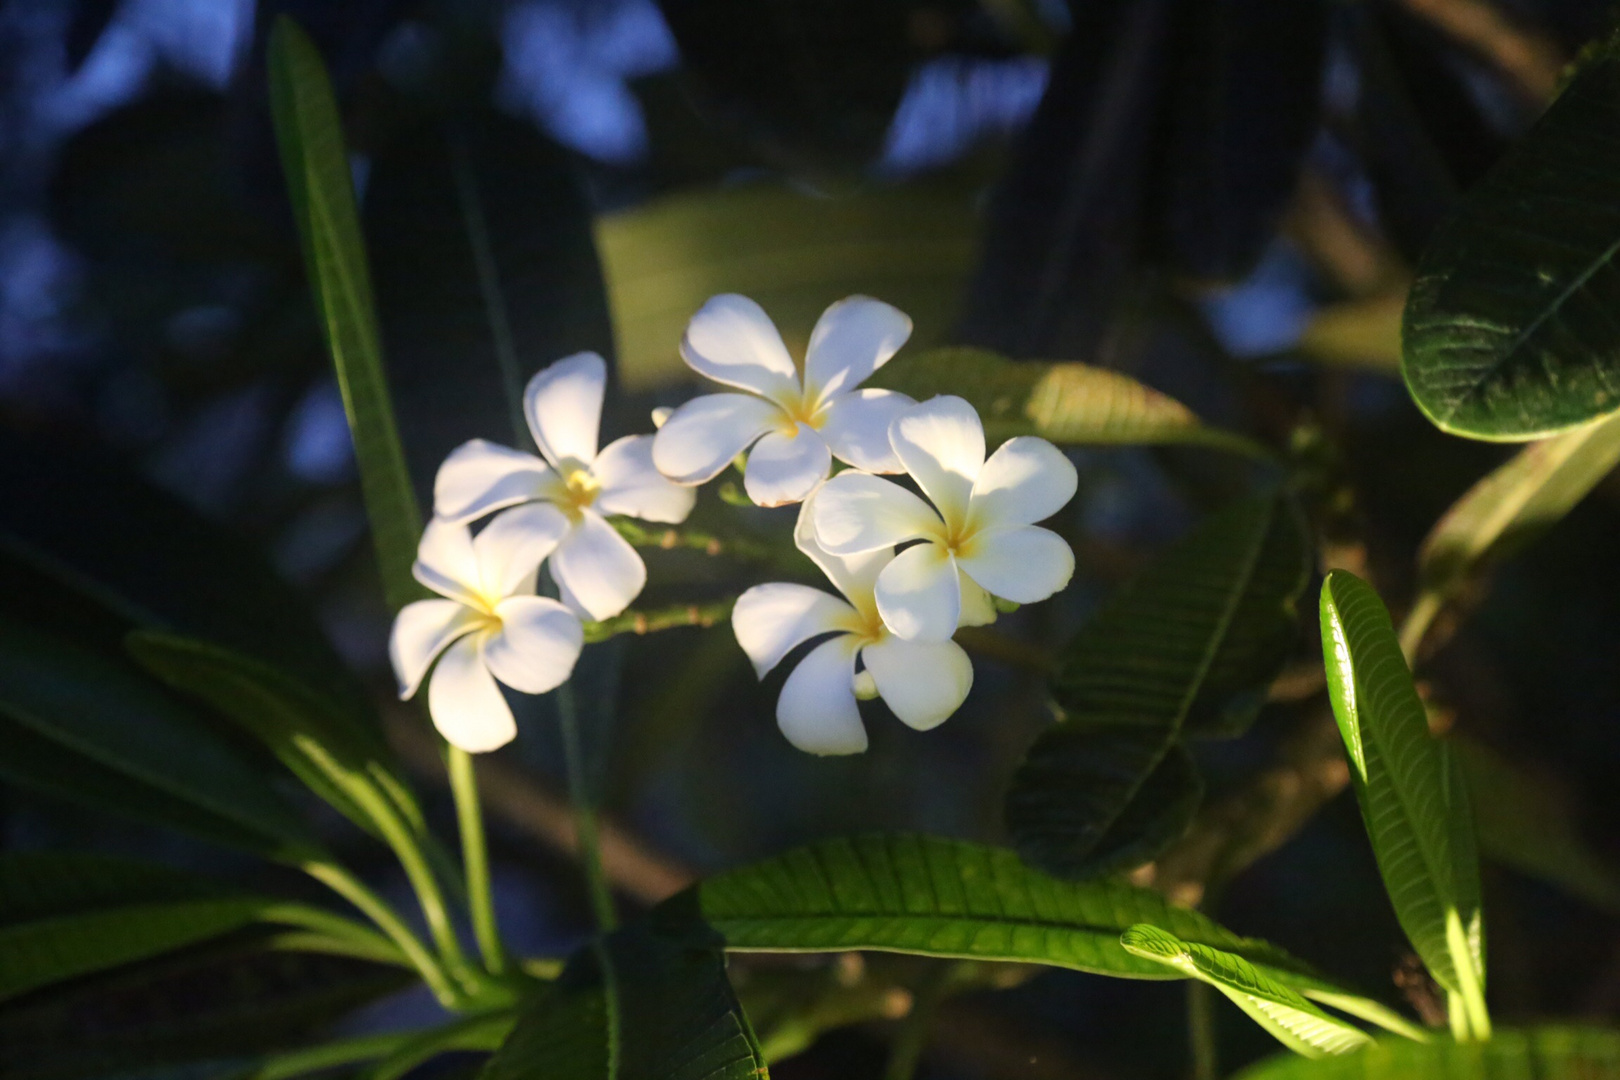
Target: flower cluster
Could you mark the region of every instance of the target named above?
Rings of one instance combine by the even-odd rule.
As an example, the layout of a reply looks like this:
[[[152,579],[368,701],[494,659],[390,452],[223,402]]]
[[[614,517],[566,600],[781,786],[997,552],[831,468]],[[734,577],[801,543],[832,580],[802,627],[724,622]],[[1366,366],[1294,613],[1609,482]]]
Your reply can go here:
[[[431,666],[428,707],[447,740],[470,751],[493,750],[516,733],[499,684],[527,693],[544,693],[567,680],[582,648],[584,619],[602,620],[622,612],[646,584],[646,566],[605,515],[677,525],[691,512],[696,489],[745,454],[744,489],[762,507],[801,503],[794,541],[842,595],[786,582],[755,586],[740,596],[731,618],[737,639],[762,678],[803,643],[826,636],[789,674],[777,703],[778,724],[792,745],[816,754],[856,753],[868,744],[857,701],[879,696],[905,724],[924,731],[952,716],[971,690],[974,669],[953,637],[958,628],[994,621],[997,599],[1023,604],[1047,598],[1067,585],[1075,564],[1062,537],[1035,524],[1061,510],[1077,490],[1076,470],[1054,445],[1035,437],[1012,438],[987,458],[983,427],[971,404],[945,395],[920,404],[897,392],[859,387],[908,340],[912,322],[893,306],[856,296],[830,306],[811,335],[801,373],[766,313],[748,298],[722,294],[693,316],[680,351],[694,371],[740,391],[700,395],[664,416],[656,435],[628,436],[597,450],[606,371],[601,357],[584,353],[555,363],[529,382],[524,407],[539,456],[473,439],[450,454],[435,480],[435,518],[424,534],[414,573],[443,598],[407,605],[396,622],[390,649],[403,698],[414,694]],[[547,559],[559,600],[534,595],[539,568]],[[907,474],[918,492],[877,474]],[[849,467],[831,477],[834,457]],[[475,536],[468,525],[491,515]]]

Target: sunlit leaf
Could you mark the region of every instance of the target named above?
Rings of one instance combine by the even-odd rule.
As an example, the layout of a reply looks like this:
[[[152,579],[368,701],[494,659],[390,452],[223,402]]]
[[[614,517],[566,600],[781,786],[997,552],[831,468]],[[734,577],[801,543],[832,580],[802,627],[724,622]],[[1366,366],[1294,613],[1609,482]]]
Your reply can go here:
[[[1352,778],[1377,861],[1400,924],[1435,979],[1452,994],[1473,998],[1482,1012],[1484,977],[1483,929],[1477,856],[1467,795],[1447,745],[1431,736],[1424,708],[1384,606],[1372,588],[1346,571],[1333,571],[1323,584],[1320,607],[1324,658],[1334,711],[1350,758]]]
[[[1489,1041],[1455,1042],[1445,1037],[1426,1043],[1386,1038],[1350,1055],[1314,1060],[1284,1054],[1260,1063],[1239,1074],[1238,1080],[1498,1080],[1615,1080],[1620,1077],[1620,1032],[1596,1028],[1547,1027],[1523,1031],[1497,1031]]]
[[[1620,410],[1620,324],[1611,317],[1620,297],[1620,144],[1612,139],[1614,101],[1620,96],[1620,57],[1612,43],[1596,52],[1529,133],[1463,198],[1457,213],[1441,226],[1425,250],[1406,311],[1403,373],[1417,405],[1443,430],[1473,438],[1516,441],[1554,434]]]
[[[1266,452],[1231,433],[1207,427],[1183,404],[1121,373],[1076,362],[1013,361],[990,351],[972,348],[943,348],[919,351],[905,350],[870,379],[868,385],[898,390],[920,400],[946,393],[964,397],[978,409],[991,442],[1029,433],[1060,443],[1111,445],[1170,444],[1176,443],[1210,445],[1261,455]]]
[[[823,198],[781,186],[759,184],[674,194],[597,220],[596,237],[606,279],[621,378],[628,388],[639,389],[683,379],[690,374],[678,357],[678,346],[689,319],[712,294],[739,291],[762,303],[794,349],[801,351],[817,318],[829,303],[856,292],[874,296],[905,310],[917,324],[909,349],[936,345],[951,329],[973,255],[976,227],[973,192],[965,187],[917,185]]]
[[[88,650],[43,634],[0,624],[0,717],[34,737],[39,754],[26,742],[19,754],[0,753],[0,775],[19,785],[129,812],[138,817],[167,819],[208,839],[239,845],[271,857],[297,862],[320,849],[312,830],[279,797],[263,775],[203,723],[149,682]],[[97,776],[110,774],[116,778],[110,788],[102,788]],[[81,774],[72,758],[87,764]],[[131,794],[127,807],[119,795]]]
[[[726,978],[723,959],[712,945],[690,945],[661,939],[638,922],[580,949],[560,978],[537,994],[510,1036],[483,1071],[483,1080],[764,1080],[769,1074],[752,1030]]]
[[[1037,739],[1013,780],[1006,802],[1006,822],[1020,853],[1036,866],[1064,877],[1093,877],[1150,860],[1181,835],[1196,808],[1200,790],[1195,769],[1178,744],[1187,736],[1229,736],[1245,730],[1263,702],[1265,690],[1285,660],[1296,631],[1296,604],[1310,572],[1309,549],[1299,513],[1289,498],[1268,496],[1246,500],[1215,514],[1124,589],[1082,629],[1062,655],[1051,687],[1062,718]]]
[[[1130,954],[1160,962],[1174,970],[1213,986],[1290,1049],[1309,1058],[1345,1053],[1372,1042],[1369,1036],[1354,1026],[1329,1016],[1294,990],[1264,974],[1240,956],[1204,945],[1185,942],[1154,926],[1134,926],[1122,935],[1121,943]]]
[[[271,33],[268,48],[272,113],[289,195],[302,242],[307,273],[344,400],[386,596],[395,610],[420,594],[410,575],[421,521],[402,452],[383,366],[367,259],[356,210],[349,160],[331,85],[318,52],[303,31],[286,16],[280,16]]]

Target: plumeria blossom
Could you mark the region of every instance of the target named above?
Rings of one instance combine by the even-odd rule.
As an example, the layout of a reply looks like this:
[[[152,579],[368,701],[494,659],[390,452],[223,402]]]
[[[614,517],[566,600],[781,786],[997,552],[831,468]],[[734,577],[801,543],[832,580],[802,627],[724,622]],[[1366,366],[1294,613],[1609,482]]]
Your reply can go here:
[[[809,340],[802,378],[773,323],[757,303],[737,294],[713,296],[691,320],[680,348],[687,365],[712,380],[747,392],[704,395],[686,402],[664,421],[653,442],[653,460],[659,470],[678,483],[694,485],[709,481],[750,446],[743,485],[758,506],[779,506],[801,501],[829,474],[832,456],[868,472],[902,472],[886,435],[892,419],[915,402],[896,391],[857,388],[909,339],[912,320],[891,305],[855,295],[831,305],[819,319]]]
[[[414,696],[430,667],[429,708],[435,726],[449,743],[470,752],[488,752],[510,741],[516,732],[513,716],[496,681],[524,693],[539,694],[555,688],[570,676],[583,644],[581,619],[558,601],[532,595],[537,567],[563,540],[569,522],[551,506],[536,503],[503,513],[473,537],[467,526],[436,520],[429,524],[420,542],[414,577],[441,597],[413,602],[399,612],[391,632],[390,655],[402,699]]]
[[[923,541],[903,550],[879,572],[874,590],[877,609],[893,634],[910,641],[937,642],[947,640],[962,621],[963,607],[978,606],[967,582],[995,596],[1023,604],[1042,600],[1068,585],[1074,569],[1073,552],[1060,536],[1034,524],[1059,511],[1077,490],[1077,471],[1058,449],[1045,440],[1028,436],[1011,438],[986,460],[984,430],[974,407],[959,397],[940,396],[908,409],[894,420],[888,432],[893,450],[933,505],[892,481],[859,472],[843,472],[829,481],[813,502],[816,539],[826,551],[846,557],[887,550],[910,541]]]
[[[796,748],[820,755],[860,753],[869,745],[856,703],[859,697],[880,696],[903,722],[920,731],[937,726],[957,710],[972,686],[973,672],[968,655],[954,641],[909,642],[892,635],[879,615],[873,587],[894,558],[889,550],[874,550],[851,556],[830,555],[815,542],[810,516],[813,501],[804,505],[794,537],[801,551],[814,560],[844,597],[799,584],[773,583],[751,587],[738,600],[731,619],[736,637],[762,679],[795,647],[822,634],[835,635],[810,651],[789,675],[777,702],[778,727]],[[857,658],[865,669],[857,674]]]
[[[529,381],[524,397],[525,416],[541,457],[475,438],[454,450],[441,466],[435,481],[435,513],[449,523],[468,522],[503,508],[526,503],[543,504],[557,518],[560,535],[549,567],[564,602],[583,616],[597,621],[617,615],[641,592],[646,580],[645,562],[603,516],[617,514],[673,525],[686,519],[695,502],[695,490],[670,482],[654,467],[652,435],[622,437],[598,452],[599,428],[606,378],[606,363],[595,353],[579,353],[552,364]]]

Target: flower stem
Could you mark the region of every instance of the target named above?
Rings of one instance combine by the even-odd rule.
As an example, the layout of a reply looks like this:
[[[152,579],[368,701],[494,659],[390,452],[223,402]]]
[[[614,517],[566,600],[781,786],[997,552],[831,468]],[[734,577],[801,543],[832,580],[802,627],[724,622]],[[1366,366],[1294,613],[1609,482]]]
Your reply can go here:
[[[506,958],[499,934],[494,910],[485,831],[472,755],[454,745],[447,748],[447,764],[454,801],[456,807],[463,854],[468,901],[474,933],[487,971],[497,975],[506,969]]]
[[[735,602],[734,597],[705,604],[677,605],[656,610],[644,611],[628,610],[607,620],[585,624],[585,641],[594,643],[625,633],[644,634],[678,627],[708,627],[729,617]]]
[[[577,845],[586,876],[594,919],[598,930],[605,933],[615,929],[616,918],[611,891],[602,867],[597,817],[589,792],[579,729],[576,702],[573,687],[570,680],[558,687],[556,700],[563,743],[568,786],[575,822]]]
[[[327,886],[372,920],[400,949],[411,962],[443,1006],[453,1007],[460,996],[439,960],[406,925],[394,909],[344,867],[332,861],[312,860],[301,864],[300,869]]]
[[[1187,981],[1187,1016],[1193,1080],[1218,1080],[1217,1039],[1213,989],[1207,983],[1195,979]]]

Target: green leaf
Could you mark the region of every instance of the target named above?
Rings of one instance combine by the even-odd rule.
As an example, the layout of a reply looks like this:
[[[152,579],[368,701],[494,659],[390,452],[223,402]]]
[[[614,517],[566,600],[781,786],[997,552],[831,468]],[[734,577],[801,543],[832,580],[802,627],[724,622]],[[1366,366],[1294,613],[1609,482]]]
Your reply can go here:
[[[399,1046],[361,1074],[364,1080],[395,1080],[442,1053],[461,1051],[479,1051],[492,1052],[500,1048],[511,1034],[517,1019],[511,1011],[498,1011],[472,1015],[420,1034]]]
[[[1291,988],[1264,974],[1243,958],[1202,944],[1188,943],[1152,925],[1133,926],[1122,935],[1121,944],[1130,954],[1159,962],[1183,974],[1212,985],[1291,1050],[1310,1058],[1345,1053],[1372,1042],[1364,1032],[1323,1012]]]
[[[1238,1074],[1240,1080],[1500,1080],[1620,1080],[1620,1032],[1596,1028],[1546,1027],[1523,1031],[1498,1031],[1490,1040],[1458,1043],[1446,1038],[1422,1044],[1400,1039],[1382,1039],[1357,1053],[1312,1061],[1289,1055],[1266,1060]]]
[[[1557,886],[1605,911],[1620,915],[1620,869],[1598,855],[1582,836],[1567,790],[1548,778],[1534,775],[1490,748],[1467,738],[1453,736],[1450,743],[1470,791],[1490,793],[1472,801],[1480,849],[1486,858]]]
[[[1478,867],[1469,805],[1448,746],[1430,735],[1427,717],[1384,606],[1373,589],[1346,571],[1333,571],[1323,584],[1320,608],[1324,656],[1332,705],[1350,758],[1353,783],[1383,879],[1401,926],[1436,980],[1451,993],[1469,996],[1481,1011],[1484,981],[1483,930]]]
[[[1611,315],[1620,298],[1620,145],[1611,140],[1614,104],[1620,97],[1620,55],[1611,41],[1579,72],[1531,131],[1464,197],[1457,212],[1435,233],[1421,260],[1405,314],[1403,373],[1416,404],[1444,431],[1473,438],[1515,442],[1554,434],[1620,410],[1620,326]]]
[[[354,1008],[404,988],[414,976],[401,968],[330,956],[267,950],[265,941],[238,935],[43,989],[0,1007],[0,1080],[93,1080],[197,1062],[232,1061],[239,1067],[244,1058],[300,1046]]]
[[[0,1001],[70,979],[152,957],[261,922],[317,927],[345,936],[358,924],[313,908],[243,893],[220,884],[162,866],[96,855],[52,853],[15,853],[0,855]]]
[[[977,408],[992,443],[1019,435],[1038,435],[1057,443],[1111,445],[1178,444],[1210,445],[1263,457],[1269,452],[1233,433],[1207,427],[1186,406],[1126,375],[1076,362],[1014,361],[985,349],[958,347],[902,352],[868,381],[867,385],[896,390],[922,401],[942,392],[962,396]]]
[[[357,790],[362,797],[387,798],[384,792],[400,792],[420,824],[420,814],[406,784],[381,740],[373,737],[374,724],[266,664],[207,643],[164,633],[137,632],[127,639],[128,650],[151,673],[175,689],[198,696],[266,745],[305,785],[364,830],[379,835],[373,813],[356,801]]]
[[[1310,572],[1309,546],[1299,512],[1285,496],[1265,496],[1238,502],[1214,515],[1114,597],[1067,646],[1051,686],[1062,718],[1036,740],[1008,790],[1005,821],[1023,858],[1059,876],[1090,878],[1151,860],[1182,834],[1196,807],[1200,791],[1195,769],[1179,744],[1185,736],[1229,736],[1247,729],[1264,700],[1265,690],[1285,661],[1297,628],[1296,604]]]
[[[19,751],[0,754],[0,774],[14,783],[184,827],[207,839],[233,844],[282,861],[299,862],[321,850],[313,831],[278,796],[264,776],[204,724],[149,682],[97,654],[40,633],[0,624],[0,718],[28,735]],[[116,779],[104,789],[99,781],[110,774]]]
[[[978,227],[977,188],[963,184],[916,184],[826,197],[764,183],[686,191],[598,218],[596,232],[613,320],[619,374],[627,389],[642,389],[690,377],[677,351],[689,318],[712,294],[743,291],[764,306],[793,348],[802,349],[817,318],[831,301],[853,293],[871,294],[908,312],[916,326],[910,348],[927,347],[944,340],[956,322],[958,301],[974,263]]]
[[[338,110],[323,62],[310,40],[291,19],[277,17],[268,45],[272,113],[288,191],[304,251],[306,270],[343,396],[388,604],[395,610],[421,594],[411,576],[421,522],[397,430],[383,364],[371,284]]]
[[[638,922],[582,948],[559,979],[540,992],[482,1074],[484,1080],[762,1080],[769,1074],[756,1039],[726,977],[723,958],[710,942],[691,945],[664,939]]]
[[[1420,597],[1413,609],[1424,613],[1409,631],[1402,629],[1409,655],[1417,647],[1417,638],[1440,607],[1460,594],[1483,572],[1522,549],[1568,514],[1620,461],[1620,419],[1609,419],[1527,446],[1472,486],[1437,522],[1419,550]]]

